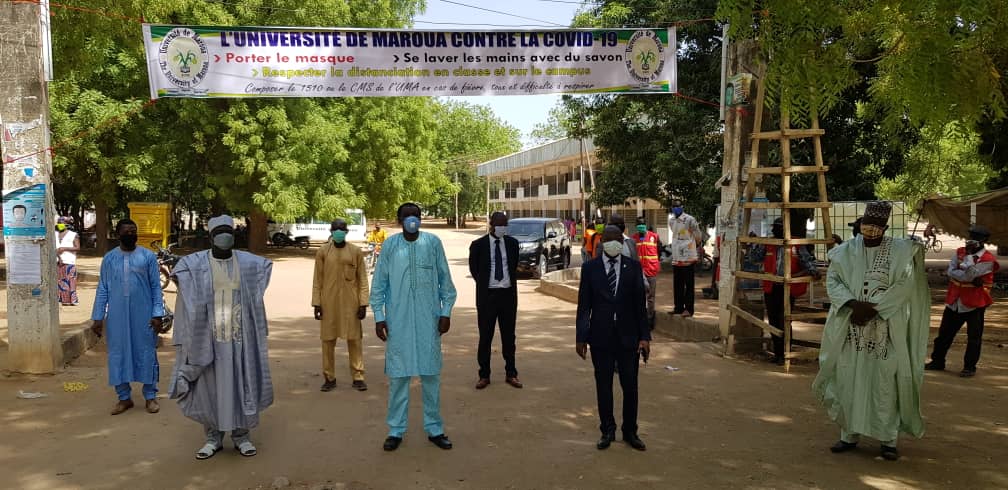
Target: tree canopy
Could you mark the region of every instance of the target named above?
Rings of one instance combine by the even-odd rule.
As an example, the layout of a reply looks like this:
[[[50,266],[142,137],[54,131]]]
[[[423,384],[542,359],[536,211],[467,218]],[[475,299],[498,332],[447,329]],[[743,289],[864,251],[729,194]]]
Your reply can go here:
[[[53,26],[56,75],[50,86],[53,141],[63,142],[54,159],[57,200],[67,209],[93,202],[98,209],[123,210],[129,200],[169,201],[196,212],[228,212],[287,220],[310,216],[328,219],[341,215],[345,208],[361,207],[371,216],[389,216],[403,200],[432,204],[455,192],[448,166],[476,155],[494,156],[514,150],[518,132],[495,119],[485,108],[459,105],[428,98],[257,99],[163,99],[148,105],[149,92],[139,18],[149,22],[197,25],[308,25],[405,28],[424,6],[423,0],[314,0],[307,2],[293,0],[208,2],[201,0],[91,0],[78,2],[92,12],[54,8]],[[479,125],[475,133],[466,128],[467,123]]]

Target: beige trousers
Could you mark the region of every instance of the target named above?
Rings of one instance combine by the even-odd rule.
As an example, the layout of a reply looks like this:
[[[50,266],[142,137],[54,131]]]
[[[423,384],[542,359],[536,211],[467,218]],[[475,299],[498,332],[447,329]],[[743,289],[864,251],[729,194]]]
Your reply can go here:
[[[349,366],[353,381],[364,381],[364,365],[362,349],[362,339],[351,340],[347,340],[347,348],[349,356]],[[323,362],[323,373],[327,381],[335,380],[335,348],[338,340],[322,340]]]

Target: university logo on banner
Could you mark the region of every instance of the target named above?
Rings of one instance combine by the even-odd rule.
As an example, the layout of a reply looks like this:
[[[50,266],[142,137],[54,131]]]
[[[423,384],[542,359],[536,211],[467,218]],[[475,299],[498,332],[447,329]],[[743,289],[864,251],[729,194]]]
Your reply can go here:
[[[638,30],[632,35],[627,43],[625,63],[630,76],[645,87],[657,79],[661,75],[665,65],[664,50],[662,43],[653,30]]]
[[[198,92],[196,88],[205,78],[210,68],[210,59],[207,45],[194,30],[184,27],[180,27],[171,30],[163,39],[159,46],[158,53],[158,63],[162,73],[169,82],[183,92]]]

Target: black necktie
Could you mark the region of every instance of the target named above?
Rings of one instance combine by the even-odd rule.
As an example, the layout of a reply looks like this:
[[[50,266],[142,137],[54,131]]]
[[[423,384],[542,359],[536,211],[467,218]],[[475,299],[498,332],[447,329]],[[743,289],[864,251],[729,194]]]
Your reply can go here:
[[[494,277],[495,281],[502,281],[504,277],[503,270],[503,261],[501,247],[499,238],[495,240],[495,272]]]
[[[613,295],[615,296],[617,289],[617,283],[618,281],[616,271],[616,266],[617,258],[610,258],[609,261],[610,266],[607,275],[610,289]]]

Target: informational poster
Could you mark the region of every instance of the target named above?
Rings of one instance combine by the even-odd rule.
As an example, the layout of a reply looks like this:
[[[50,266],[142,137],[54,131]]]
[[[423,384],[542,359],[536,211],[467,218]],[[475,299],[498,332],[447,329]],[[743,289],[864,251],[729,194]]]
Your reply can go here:
[[[209,27],[144,24],[143,29],[151,93],[151,97],[273,97],[432,96],[526,95],[556,93],[676,93],[677,45],[675,28],[479,31],[384,30],[300,27]]]
[[[45,225],[45,218],[46,186],[42,184],[37,184],[32,186],[5,192],[3,196],[3,233],[5,238],[26,239],[43,239],[49,237]]]
[[[41,284],[41,244],[28,241],[7,241],[6,258],[9,284],[19,284],[36,285]]]

